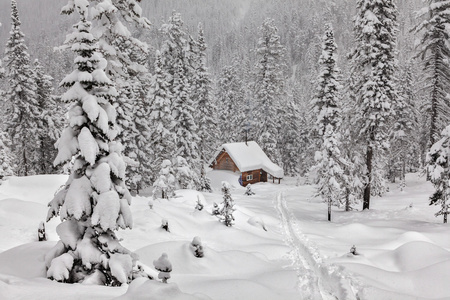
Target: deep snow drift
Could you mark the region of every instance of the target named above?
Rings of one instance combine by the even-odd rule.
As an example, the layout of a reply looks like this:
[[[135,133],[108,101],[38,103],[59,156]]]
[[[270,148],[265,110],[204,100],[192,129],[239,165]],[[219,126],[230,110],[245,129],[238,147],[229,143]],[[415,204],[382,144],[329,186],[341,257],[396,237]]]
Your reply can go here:
[[[226,172],[214,171],[209,174],[216,193],[204,194],[189,190],[177,191],[177,197],[169,201],[157,199],[150,210],[147,197],[135,197],[131,206],[135,229],[117,232],[124,246],[138,253],[147,270],[155,279],[159,276],[152,263],[165,252],[173,267],[168,284],[140,279],[127,286],[116,288],[96,286],[62,284],[45,279],[44,255],[58,239],[55,229],[60,221],[55,219],[45,225],[49,242],[37,242],[37,228],[47,215],[47,203],[66,180],[65,176],[46,175],[23,178],[12,177],[0,185],[0,299],[76,299],[87,297],[94,299],[209,299],[355,299],[357,294],[360,299],[450,299],[448,284],[450,277],[450,238],[448,225],[441,224],[442,219],[433,217],[438,208],[428,206],[428,197],[432,191],[431,185],[415,174],[408,175],[406,191],[401,192],[392,184],[386,197],[373,199],[370,212],[343,212],[334,207],[331,223],[326,221],[326,203],[312,197],[314,186],[296,186],[294,179],[283,180],[282,184],[261,183],[251,186],[256,195],[244,196],[245,189],[237,184],[238,175]],[[220,187],[222,180],[228,180],[234,188],[231,193],[236,209],[234,213],[236,224],[232,227],[226,227],[210,214],[213,204],[222,202]],[[191,242],[197,235],[201,239],[205,257],[194,257]],[[161,219],[167,219],[170,233],[161,228]],[[194,209],[199,198],[206,208],[201,211]],[[348,254],[352,245],[356,245],[357,255]]]

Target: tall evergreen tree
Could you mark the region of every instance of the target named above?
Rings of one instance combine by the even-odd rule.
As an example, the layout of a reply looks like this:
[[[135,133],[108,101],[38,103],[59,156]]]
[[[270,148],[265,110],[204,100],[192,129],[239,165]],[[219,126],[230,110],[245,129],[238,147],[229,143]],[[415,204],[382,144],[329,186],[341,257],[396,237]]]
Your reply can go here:
[[[392,108],[396,99],[396,93],[394,84],[395,62],[395,50],[397,27],[397,9],[393,0],[357,0],[357,14],[354,21],[355,47],[351,54],[352,63],[351,70],[354,84],[353,89],[357,115],[355,116],[360,138],[364,145],[366,173],[364,195],[363,209],[369,209],[371,193],[372,182],[376,181],[374,169],[374,158],[382,157],[381,153],[389,146],[387,138],[389,119],[393,114]],[[377,161],[376,164],[382,164],[382,161]]]
[[[343,180],[343,170],[341,166],[343,162],[340,149],[340,139],[339,126],[342,121],[341,112],[339,105],[339,93],[340,85],[338,82],[339,71],[336,65],[336,54],[337,46],[335,42],[333,29],[329,23],[325,27],[325,34],[323,39],[322,54],[319,60],[320,67],[320,71],[317,82],[317,94],[313,101],[314,109],[314,114],[317,116],[316,127],[317,134],[322,138],[320,150],[316,152],[316,164],[315,169],[317,173],[316,181],[318,185],[317,195],[322,196],[323,200],[328,203],[328,221],[331,221],[331,204],[340,205],[340,198]]]
[[[427,165],[427,170],[430,175],[430,179],[436,190],[430,198],[430,205],[440,205],[441,209],[436,214],[436,216],[443,215],[443,223],[447,223],[450,204],[448,203],[450,195],[450,186],[449,182],[450,178],[450,167],[449,163],[450,157],[450,126],[447,126],[442,132],[442,138],[432,145],[427,155],[426,161]]]
[[[130,208],[131,196],[125,184],[125,164],[121,155],[122,147],[120,143],[115,141],[118,133],[114,100],[118,95],[113,83],[105,73],[107,63],[99,51],[99,44],[91,32],[91,24],[88,19],[88,10],[89,2],[78,2],[76,6],[72,0],[63,8],[63,12],[76,11],[79,15],[79,22],[74,25],[74,31],[66,37],[66,43],[77,55],[74,61],[76,67],[71,74],[67,75],[60,84],[68,89],[62,97],[63,101],[70,104],[69,115],[69,122],[58,141],[58,155],[55,160],[56,165],[68,162],[74,157],[74,161],[71,174],[63,189],[58,192],[49,204],[48,220],[58,214],[63,222],[56,229],[61,239],[46,257],[48,277],[58,281],[74,283],[79,282],[86,282],[105,285],[119,285],[130,282],[135,275],[136,256],[121,245],[114,231],[132,227],[132,218]]]
[[[7,133],[5,132],[0,128],[0,184],[2,179],[2,178],[6,176],[11,176],[15,174],[14,169],[15,169],[14,162],[15,161],[14,154],[10,151],[11,142]]]
[[[198,126],[198,132],[199,142],[198,149],[202,166],[207,163],[218,145],[215,142],[218,134],[217,127],[217,109],[214,104],[212,97],[212,91],[210,75],[207,67],[206,54],[207,46],[205,41],[203,28],[200,22],[198,28],[197,50],[196,57],[196,63],[194,71],[193,101],[195,102],[197,107],[196,114],[196,118]]]
[[[166,160],[171,161],[175,156],[176,136],[173,130],[175,123],[171,110],[171,95],[167,76],[162,68],[162,60],[160,52],[157,50],[155,62],[154,74],[148,95],[149,101],[151,103],[150,112],[150,121],[151,127],[150,146],[153,150],[152,168],[154,172],[159,172],[162,163]]]
[[[43,68],[37,59],[36,61],[35,59],[33,73],[36,84],[36,93],[38,104],[42,114],[41,117],[40,115],[38,145],[36,151],[36,170],[38,174],[49,174],[57,172],[53,165],[53,161],[57,154],[57,152],[54,146],[60,134],[60,129],[63,123],[63,117],[56,102],[56,98],[53,94],[52,77],[44,73]]]
[[[36,92],[36,83],[33,76],[33,72],[30,63],[30,57],[27,51],[27,47],[24,42],[24,35],[21,31],[20,27],[21,23],[19,17],[16,0],[11,0],[11,17],[12,21],[11,26],[10,36],[6,45],[4,62],[6,70],[5,78],[7,82],[8,87],[3,98],[6,106],[6,112],[4,116],[6,126],[6,130],[10,136],[12,143],[11,148],[17,159],[17,174],[26,176],[36,173],[35,149],[38,144],[40,117],[42,113],[39,107]]]
[[[450,25],[450,2],[445,0],[428,0],[428,5],[419,13],[419,17],[426,16],[426,19],[419,23],[414,29],[415,33],[424,32],[419,45],[419,52],[417,56],[422,59],[424,73],[425,87],[429,94],[429,102],[426,108],[426,113],[428,117],[429,135],[429,147],[435,143],[439,138],[440,132],[450,121],[450,106],[448,98],[448,94],[450,91],[450,48],[449,44],[450,38],[450,33],[448,29]]]
[[[187,35],[183,30],[183,22],[179,13],[174,12],[169,19],[169,23],[163,25],[162,30],[165,34],[167,39],[164,42],[161,49],[161,55],[163,59],[163,71],[168,74],[169,84],[169,90],[172,96],[172,114],[175,121],[174,128],[177,138],[176,154],[185,158],[189,165],[197,175],[200,174],[198,145],[199,139],[197,134],[198,126],[194,118],[196,106],[196,104],[192,98],[192,88],[189,77],[192,73],[192,66],[189,60],[190,54],[187,53],[188,45]]]
[[[220,112],[219,117],[219,123],[220,133],[219,137],[220,143],[238,142],[243,140],[242,132],[240,131],[245,127],[246,116],[244,108],[245,102],[245,96],[244,81],[238,70],[237,63],[223,67],[220,73],[217,85],[217,105]]]
[[[277,144],[279,132],[278,131],[278,122],[281,117],[278,113],[279,106],[281,105],[281,98],[285,96],[284,83],[283,68],[285,48],[281,44],[277,28],[273,19],[266,19],[260,28],[261,36],[258,41],[256,52],[257,54],[257,62],[255,66],[255,95],[258,108],[256,115],[258,130],[259,142],[261,147],[272,161],[281,164],[280,150]]]

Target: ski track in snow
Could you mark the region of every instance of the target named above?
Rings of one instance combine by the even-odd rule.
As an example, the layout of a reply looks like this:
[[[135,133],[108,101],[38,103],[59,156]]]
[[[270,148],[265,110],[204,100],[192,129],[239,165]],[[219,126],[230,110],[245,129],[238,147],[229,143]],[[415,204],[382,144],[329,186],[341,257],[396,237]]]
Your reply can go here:
[[[304,234],[300,230],[295,217],[289,209],[283,191],[276,196],[276,201],[275,205],[281,220],[281,226],[285,237],[285,241],[292,250],[291,257],[298,276],[298,286],[302,299],[321,300],[334,300],[338,299],[359,300],[357,289],[354,282],[343,272],[342,268],[324,263],[319,251],[315,248]]]

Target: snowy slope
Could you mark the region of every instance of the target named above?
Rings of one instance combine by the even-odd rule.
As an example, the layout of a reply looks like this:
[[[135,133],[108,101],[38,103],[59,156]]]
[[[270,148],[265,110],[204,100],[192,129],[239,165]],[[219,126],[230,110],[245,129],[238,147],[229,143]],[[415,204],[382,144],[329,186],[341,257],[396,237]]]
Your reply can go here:
[[[148,206],[148,198],[135,196],[131,207],[134,219],[134,229],[119,232],[123,245],[138,253],[142,262],[151,275],[157,276],[152,263],[165,252],[174,267],[168,284],[138,280],[130,285],[117,288],[60,284],[45,279],[43,256],[58,238],[54,230],[59,220],[46,224],[50,242],[36,242],[37,225],[47,216],[46,204],[66,178],[65,176],[36,176],[25,178],[13,178],[0,185],[0,299],[79,299],[85,297],[96,299],[149,299],[190,299],[358,299],[450,299],[448,284],[450,276],[450,238],[448,225],[441,224],[442,219],[433,217],[437,207],[429,207],[427,199],[433,188],[416,174],[409,175],[405,192],[400,192],[394,184],[385,198],[374,198],[369,212],[343,212],[334,207],[331,223],[326,221],[326,205],[319,199],[312,198],[314,186],[295,186],[295,180],[287,178],[283,184],[260,183],[252,186],[256,196],[243,196],[245,189],[237,184],[237,175],[230,172],[212,171],[210,175],[216,194],[203,194],[189,190],[177,191],[176,199],[155,201],[152,211]],[[220,183],[223,179],[235,184],[231,194],[236,204],[236,225],[230,228],[223,225],[210,213],[213,202],[221,203]],[[201,237],[206,257],[196,258],[188,245],[195,236]],[[206,205],[204,211],[196,211],[194,207],[198,198]],[[159,227],[163,218],[168,220],[170,233]],[[354,256],[348,253],[353,244],[360,255]]]

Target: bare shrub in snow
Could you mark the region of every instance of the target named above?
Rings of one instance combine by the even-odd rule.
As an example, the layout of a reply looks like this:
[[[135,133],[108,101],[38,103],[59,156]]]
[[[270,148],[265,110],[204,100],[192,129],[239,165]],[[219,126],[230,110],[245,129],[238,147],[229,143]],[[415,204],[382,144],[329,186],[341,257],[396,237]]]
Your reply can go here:
[[[38,241],[47,241],[47,235],[45,230],[45,226],[44,222],[40,222],[38,230]]]
[[[162,280],[163,283],[167,283],[167,280],[171,278],[170,273],[172,270],[172,265],[168,259],[167,253],[163,253],[159,259],[154,261],[153,262],[155,269],[159,271],[158,278]]]
[[[243,194],[249,196],[256,194],[252,191],[251,186],[251,184],[248,184],[246,187],[246,192]]]
[[[161,228],[168,232],[170,232],[169,228],[168,221],[167,219],[162,219],[162,221]]]

